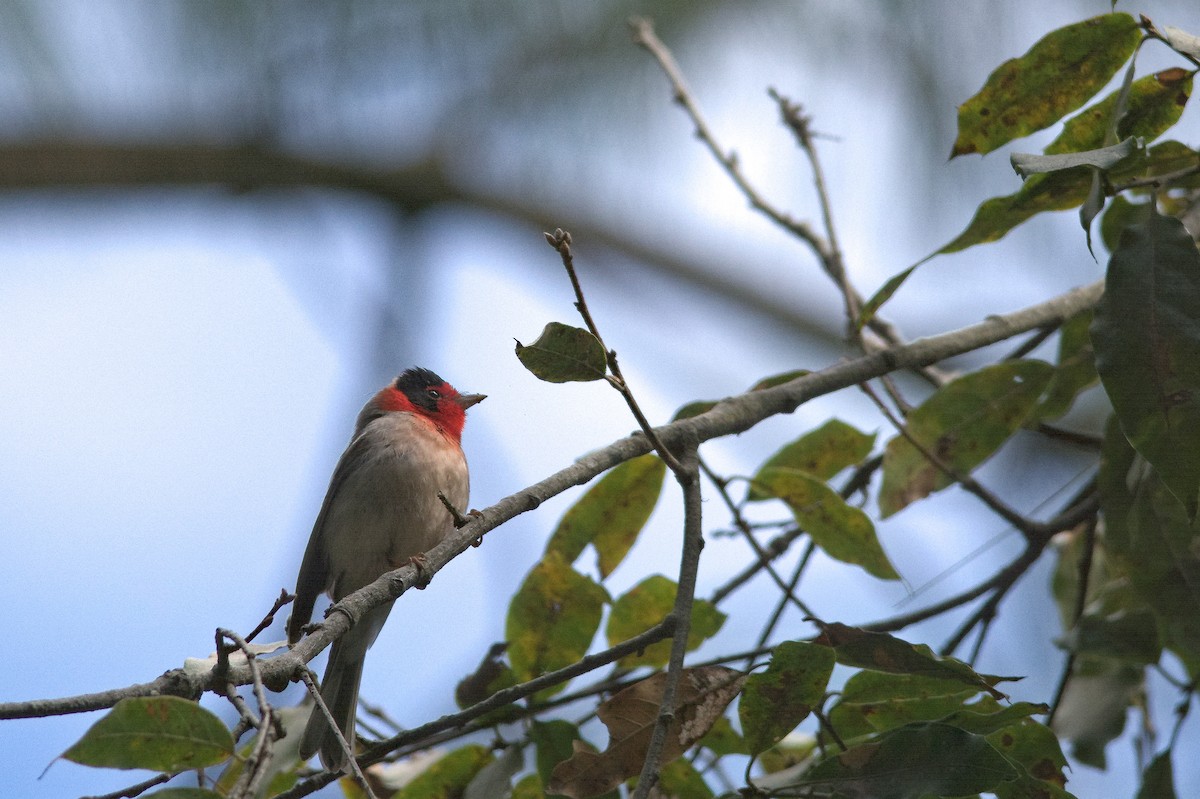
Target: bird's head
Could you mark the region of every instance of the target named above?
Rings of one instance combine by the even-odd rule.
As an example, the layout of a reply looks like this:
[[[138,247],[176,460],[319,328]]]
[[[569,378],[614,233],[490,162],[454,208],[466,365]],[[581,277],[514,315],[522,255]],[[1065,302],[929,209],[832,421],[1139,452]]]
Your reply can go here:
[[[405,411],[415,413],[428,418],[448,435],[456,441],[460,439],[465,420],[465,410],[485,399],[487,395],[477,394],[462,394],[433,371],[422,368],[410,368],[405,371],[389,386],[381,391],[376,399],[379,409],[384,412]]]

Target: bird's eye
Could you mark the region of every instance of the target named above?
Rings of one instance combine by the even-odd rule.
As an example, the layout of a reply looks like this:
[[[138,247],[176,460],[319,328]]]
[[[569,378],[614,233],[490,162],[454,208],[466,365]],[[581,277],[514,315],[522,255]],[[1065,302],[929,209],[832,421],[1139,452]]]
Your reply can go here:
[[[437,389],[427,389],[427,395],[432,399],[439,399],[441,395]]]

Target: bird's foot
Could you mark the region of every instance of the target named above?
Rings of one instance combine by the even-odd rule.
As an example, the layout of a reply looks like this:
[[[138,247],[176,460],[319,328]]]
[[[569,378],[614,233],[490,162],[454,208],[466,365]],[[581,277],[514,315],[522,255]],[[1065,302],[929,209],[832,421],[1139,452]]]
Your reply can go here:
[[[430,570],[428,560],[424,554],[417,554],[410,557],[408,563],[416,568],[417,572],[417,580],[414,584],[414,587],[422,590],[430,584],[434,573]]]

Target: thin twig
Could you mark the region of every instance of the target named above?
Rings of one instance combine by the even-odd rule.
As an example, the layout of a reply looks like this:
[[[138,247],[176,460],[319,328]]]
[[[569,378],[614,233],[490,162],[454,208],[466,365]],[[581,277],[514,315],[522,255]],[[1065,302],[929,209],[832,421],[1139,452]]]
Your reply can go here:
[[[663,443],[642,411],[620,369],[616,351],[607,347],[589,310],[573,262],[570,233],[558,228],[552,233],[544,234],[547,241],[558,253],[571,282],[576,298],[575,305],[589,330],[600,344],[605,354],[607,364],[611,374],[608,382],[616,388],[625,400],[642,431],[647,437],[656,452],[672,472],[678,475],[682,473],[682,468],[674,455]]]
[[[281,589],[281,593],[276,599],[271,609],[255,628],[245,637],[245,641],[249,642],[253,641],[255,637],[269,627],[274,622],[275,614],[284,607],[295,599],[295,595],[290,593],[285,589]]]
[[[850,334],[861,347],[861,338],[857,322],[862,301],[849,280],[835,227],[821,162],[817,155],[814,139],[811,129],[811,119],[803,114],[802,107],[783,96],[773,88],[768,88],[768,94],[778,104],[782,120],[793,133],[801,149],[809,160],[828,245],[825,269],[841,291]]]
[[[357,760],[353,749],[340,729],[338,721],[334,718],[323,698],[317,680],[311,670],[305,669],[301,674],[301,678],[307,687],[316,704],[315,712],[319,712],[324,715],[326,721],[346,756],[348,765],[354,778],[369,799],[376,799],[374,792],[365,777]]]
[[[520,684],[498,691],[487,698],[459,712],[445,716],[378,742],[366,748],[358,760],[364,765],[370,765],[383,759],[391,753],[410,744],[417,744],[424,748],[433,745],[436,734],[452,730],[460,730],[464,733],[475,731],[470,726],[471,722],[495,710],[609,664],[671,636],[675,628],[676,620],[672,613],[657,625],[642,633],[601,652],[586,656],[578,662]],[[279,795],[276,799],[298,799],[318,790],[335,780],[338,776],[323,772]],[[551,704],[542,704],[537,709],[543,709]]]
[[[782,593],[785,602],[789,601],[796,605],[807,617],[817,615],[803,601],[796,597],[788,585],[770,564],[771,556],[762,546],[754,536],[752,530],[728,491],[728,481],[722,479],[709,469],[704,460],[699,461],[700,468],[714,485],[732,517],[734,525],[755,553],[756,561],[775,583]]]
[[[802,553],[787,587],[786,595],[781,596],[775,607],[771,616],[761,631],[755,648],[763,648],[771,636],[796,588],[802,575],[815,552],[816,547],[814,542],[810,540]],[[810,612],[806,612],[805,616],[815,616]]]
[[[659,64],[671,85],[674,99],[686,112],[694,125],[696,134],[752,206],[786,230],[807,243],[818,257],[823,267],[828,271],[830,262],[829,245],[807,223],[798,221],[778,209],[763,198],[742,173],[736,154],[725,151],[716,139],[686,84],[682,72],[670,51],[655,33],[652,20],[635,16],[630,22],[634,42],[649,52]]]

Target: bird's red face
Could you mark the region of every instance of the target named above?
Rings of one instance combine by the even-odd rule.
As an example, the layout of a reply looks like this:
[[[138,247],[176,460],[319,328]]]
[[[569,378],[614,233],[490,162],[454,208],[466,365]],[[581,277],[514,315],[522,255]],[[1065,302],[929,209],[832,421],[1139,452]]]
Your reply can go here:
[[[416,413],[429,419],[455,441],[460,440],[465,420],[465,410],[484,399],[486,395],[472,394],[462,394],[435,373],[427,369],[413,368],[402,373],[392,385],[382,390],[377,398],[378,407],[385,412],[403,411]]]

